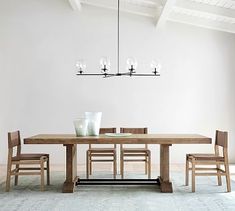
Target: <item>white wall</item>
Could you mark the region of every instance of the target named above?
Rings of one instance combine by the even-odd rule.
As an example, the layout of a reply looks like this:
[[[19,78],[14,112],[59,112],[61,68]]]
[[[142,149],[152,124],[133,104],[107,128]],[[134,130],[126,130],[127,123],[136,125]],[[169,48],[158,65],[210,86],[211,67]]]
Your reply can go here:
[[[235,87],[233,82],[235,63],[233,56],[235,47],[235,35],[174,23],[168,23],[158,32],[151,20],[135,16],[121,14],[121,69],[124,70],[126,58],[131,55],[139,60],[139,72],[150,71],[146,65],[153,59],[159,59],[163,65],[162,74],[160,78],[80,78],[75,75],[74,69],[75,61],[80,58],[86,59],[89,71],[99,71],[99,58],[105,55],[112,57],[112,71],[116,71],[116,12],[88,7],[84,7],[81,13],[73,12],[69,6],[66,0],[24,0],[20,1],[8,0],[0,0],[0,7],[0,135],[1,144],[0,151],[0,163],[5,163],[7,155],[7,131],[20,129],[23,137],[29,136],[40,133],[74,133],[72,120],[82,115],[84,111],[103,111],[102,126],[106,127],[113,126],[119,127],[124,126],[135,127],[148,126],[151,133],[198,133],[214,137],[215,129],[229,130],[230,134],[230,161],[235,162],[235,156],[233,152],[235,135],[235,108],[234,93]],[[50,152],[52,159],[52,163],[64,163],[64,146],[38,146],[24,146],[25,151]],[[184,162],[185,152],[212,150],[212,146],[202,145],[180,146],[172,146],[172,162]],[[86,145],[79,149],[79,162],[84,163]],[[153,162],[158,162],[159,152],[153,145]]]

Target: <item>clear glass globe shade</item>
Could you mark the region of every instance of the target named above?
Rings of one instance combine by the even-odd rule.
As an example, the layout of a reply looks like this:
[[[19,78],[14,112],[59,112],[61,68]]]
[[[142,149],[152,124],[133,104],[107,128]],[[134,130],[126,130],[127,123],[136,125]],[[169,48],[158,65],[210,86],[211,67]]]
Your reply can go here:
[[[104,68],[106,66],[107,69],[109,69],[111,65],[110,59],[107,57],[102,57],[100,60],[100,64],[101,68]]]
[[[129,68],[134,67],[132,68],[136,69],[138,64],[136,59],[132,57],[131,57],[127,59],[127,68]]]
[[[151,69],[153,69],[157,71],[158,72],[159,72],[161,68],[161,64],[157,61],[153,60],[152,61],[150,64]]]
[[[83,70],[83,72],[86,68],[86,64],[84,60],[78,60],[76,63],[76,68],[80,69],[78,70]]]

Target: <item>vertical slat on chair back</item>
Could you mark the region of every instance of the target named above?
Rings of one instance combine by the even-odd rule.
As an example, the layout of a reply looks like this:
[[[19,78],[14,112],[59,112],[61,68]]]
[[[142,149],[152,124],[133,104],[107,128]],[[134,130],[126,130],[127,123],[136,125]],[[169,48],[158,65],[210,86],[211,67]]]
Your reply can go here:
[[[20,131],[16,131],[14,132],[9,132],[8,135],[8,148],[11,148],[16,147],[21,145],[20,136]]]
[[[228,147],[228,132],[216,130],[216,136],[215,145],[220,146],[226,148]]]
[[[148,128],[144,127],[146,128],[120,128],[120,133],[125,133],[140,134],[147,134],[148,132]],[[147,149],[147,144],[145,144],[145,148]],[[122,148],[122,145],[121,146]]]
[[[100,134],[111,133],[116,133],[116,128],[100,128],[99,134],[100,132]],[[91,149],[91,144],[89,144],[89,149]],[[116,144],[114,144],[115,149],[116,148]]]

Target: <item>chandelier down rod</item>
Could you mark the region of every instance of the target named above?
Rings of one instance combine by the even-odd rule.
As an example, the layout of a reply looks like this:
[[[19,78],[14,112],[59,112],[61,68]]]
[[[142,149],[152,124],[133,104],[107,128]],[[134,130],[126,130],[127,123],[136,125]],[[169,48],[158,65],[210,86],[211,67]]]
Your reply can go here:
[[[159,70],[161,67],[161,65],[153,61],[152,62],[151,66],[153,70],[152,73],[136,73],[135,71],[137,64],[138,63],[131,58],[130,57],[128,72],[120,72],[120,0],[117,0],[118,5],[117,22],[117,72],[115,73],[109,73],[110,63],[106,61],[104,62],[103,63],[100,73],[84,73],[84,69],[86,68],[86,64],[80,61],[81,62],[77,62],[76,66],[78,69],[76,75],[81,76],[102,76],[105,78],[117,76],[160,76],[160,74]]]

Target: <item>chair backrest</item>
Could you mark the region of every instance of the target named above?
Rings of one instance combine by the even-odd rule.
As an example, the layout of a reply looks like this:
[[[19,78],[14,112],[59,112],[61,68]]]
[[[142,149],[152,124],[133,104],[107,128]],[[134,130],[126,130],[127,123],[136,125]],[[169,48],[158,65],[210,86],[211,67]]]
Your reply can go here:
[[[116,128],[100,128],[99,134],[100,132],[100,134],[111,133],[116,133]],[[90,144],[89,144],[89,148],[90,150],[92,145]],[[116,148],[116,144],[114,144],[115,149]]]
[[[226,148],[228,147],[228,132],[216,130],[215,145],[216,145]]]
[[[100,134],[111,133],[116,133],[116,128],[100,128],[100,133],[99,131]]]
[[[148,129],[147,127],[141,128],[122,128],[121,126],[120,131],[120,133],[125,133],[140,134],[146,134],[148,133]],[[147,144],[145,144],[145,148],[147,149]],[[123,145],[121,143],[121,149]]]
[[[120,133],[126,133],[141,134],[147,134],[148,132],[148,128],[120,128]]]
[[[223,149],[223,155],[222,155],[227,161],[228,157],[228,149],[227,151],[228,145],[228,132],[224,131],[222,131],[216,130],[215,143],[215,154],[218,156],[220,156],[220,152],[219,147],[222,147]]]
[[[21,145],[20,136],[20,131],[16,131],[12,132],[8,132],[8,148],[11,148],[16,147]]]
[[[16,156],[19,156],[21,152],[21,144],[20,131],[16,131],[12,132],[8,132],[8,157],[10,160],[13,156],[13,149],[14,147],[18,148],[16,150]]]

